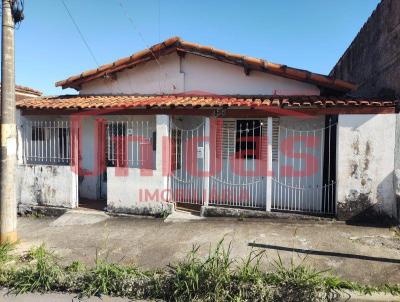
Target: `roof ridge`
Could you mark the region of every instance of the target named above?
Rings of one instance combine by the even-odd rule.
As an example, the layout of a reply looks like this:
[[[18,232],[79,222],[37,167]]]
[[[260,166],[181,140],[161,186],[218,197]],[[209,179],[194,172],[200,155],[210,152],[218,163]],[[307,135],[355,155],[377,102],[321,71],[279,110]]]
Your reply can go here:
[[[155,59],[159,56],[165,55],[174,51],[188,53],[213,58],[223,62],[242,66],[249,69],[270,73],[299,81],[312,83],[319,86],[326,87],[339,91],[350,91],[356,88],[355,84],[338,79],[335,79],[330,76],[311,72],[304,69],[296,68],[281,64],[270,62],[267,60],[250,56],[233,53],[212,47],[213,46],[206,46],[186,41],[178,36],[174,36],[166,40],[126,57],[117,60],[111,63],[102,65],[95,69],[88,70],[61,81],[56,82],[56,86],[60,86],[64,88],[70,87],[79,90],[80,85],[85,82],[100,78]]]

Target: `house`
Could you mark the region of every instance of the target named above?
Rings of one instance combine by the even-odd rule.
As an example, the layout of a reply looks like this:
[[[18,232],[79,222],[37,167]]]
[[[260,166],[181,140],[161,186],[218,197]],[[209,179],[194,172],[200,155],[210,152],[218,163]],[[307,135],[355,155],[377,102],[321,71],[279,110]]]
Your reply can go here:
[[[15,94],[16,100],[17,102],[24,99],[28,98],[37,97],[42,95],[42,92],[32,88],[18,85],[16,85],[15,88]],[[1,90],[1,84],[0,86],[0,92]]]
[[[205,215],[214,209],[247,209],[263,212],[274,211],[336,217],[345,220],[378,220],[395,218],[397,213],[393,183],[395,128],[397,101],[393,99],[347,97],[348,93],[357,89],[353,83],[303,70],[188,42],[174,37],[128,57],[55,83],[59,87],[76,89],[80,94],[20,100],[17,104],[19,115],[19,208],[22,212],[38,206],[73,208],[87,205],[117,213],[160,215],[177,205],[191,209],[201,209]]]

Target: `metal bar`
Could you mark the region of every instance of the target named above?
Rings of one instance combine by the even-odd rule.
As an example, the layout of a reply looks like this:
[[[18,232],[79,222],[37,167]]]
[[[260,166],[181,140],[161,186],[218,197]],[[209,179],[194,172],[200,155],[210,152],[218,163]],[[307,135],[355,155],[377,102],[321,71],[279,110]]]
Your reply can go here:
[[[272,171],[272,117],[268,117],[267,120],[267,142],[268,146],[267,151],[267,165],[268,171]],[[266,203],[266,211],[271,211],[272,199],[272,182],[271,184],[272,179],[272,175],[267,175],[266,194],[267,194]]]

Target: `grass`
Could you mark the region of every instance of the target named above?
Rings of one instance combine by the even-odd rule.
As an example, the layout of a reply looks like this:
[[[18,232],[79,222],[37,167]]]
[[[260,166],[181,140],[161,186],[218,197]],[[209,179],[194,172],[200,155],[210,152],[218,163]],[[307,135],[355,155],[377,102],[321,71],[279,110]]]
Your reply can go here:
[[[14,249],[14,245],[10,243],[6,242],[7,243],[0,244],[0,265],[2,265],[11,260],[12,258],[11,253]]]
[[[55,255],[47,250],[44,245],[39,246],[39,247],[31,249],[28,254],[20,259],[20,265],[8,271],[8,278],[5,285],[10,288],[13,293],[19,294],[29,292],[46,292],[58,290],[65,274],[64,270],[58,265]]]
[[[134,299],[161,299],[167,301],[230,301],[234,302],[259,301],[336,301],[349,290],[364,293],[382,292],[400,295],[400,285],[366,286],[346,281],[331,275],[326,271],[318,271],[302,263],[296,265],[293,260],[286,266],[279,256],[273,263],[273,271],[265,271],[262,266],[266,257],[263,251],[252,250],[246,258],[237,260],[231,256],[231,245],[221,240],[214,248],[210,248],[206,258],[199,257],[199,246],[194,247],[184,260],[160,271],[143,271],[134,266],[111,263],[97,257],[93,266],[87,266],[79,262],[74,262],[67,266],[60,266],[58,257],[43,245],[32,249],[12,265],[0,265],[0,287],[5,287],[15,294],[30,292],[50,292],[57,291],[74,293],[81,297],[109,295]],[[4,263],[11,259],[10,255],[13,245],[0,245],[0,263]]]

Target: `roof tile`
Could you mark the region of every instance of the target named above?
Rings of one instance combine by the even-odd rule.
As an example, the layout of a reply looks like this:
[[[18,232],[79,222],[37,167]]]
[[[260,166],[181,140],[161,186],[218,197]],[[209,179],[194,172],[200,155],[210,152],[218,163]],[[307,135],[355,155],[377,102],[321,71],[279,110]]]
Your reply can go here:
[[[168,53],[169,49],[200,55],[211,56],[218,60],[238,65],[250,66],[252,68],[263,71],[267,70],[280,76],[286,77],[297,80],[311,82],[317,85],[334,89],[341,91],[346,91],[353,90],[357,87],[354,84],[340,80],[335,80],[328,76],[313,73],[303,70],[279,64],[268,62],[262,59],[227,52],[223,50],[216,49],[210,46],[203,46],[198,44],[185,41],[177,37],[173,37],[146,49],[129,56],[118,60],[110,64],[103,65],[96,69],[89,70],[56,83],[56,86],[78,88],[80,83],[102,77],[106,73],[114,73],[154,58],[155,52],[161,55]]]
[[[253,107],[264,106],[295,107],[302,107],[306,108],[315,107],[349,106],[380,107],[394,107],[397,101],[393,100],[386,100],[358,98],[344,97],[298,96],[209,96],[159,95],[63,95],[65,96],[42,97],[23,99],[17,101],[17,107],[24,109],[34,108],[37,109],[83,109],[106,108],[131,108],[172,107],[221,107],[226,106]]]

